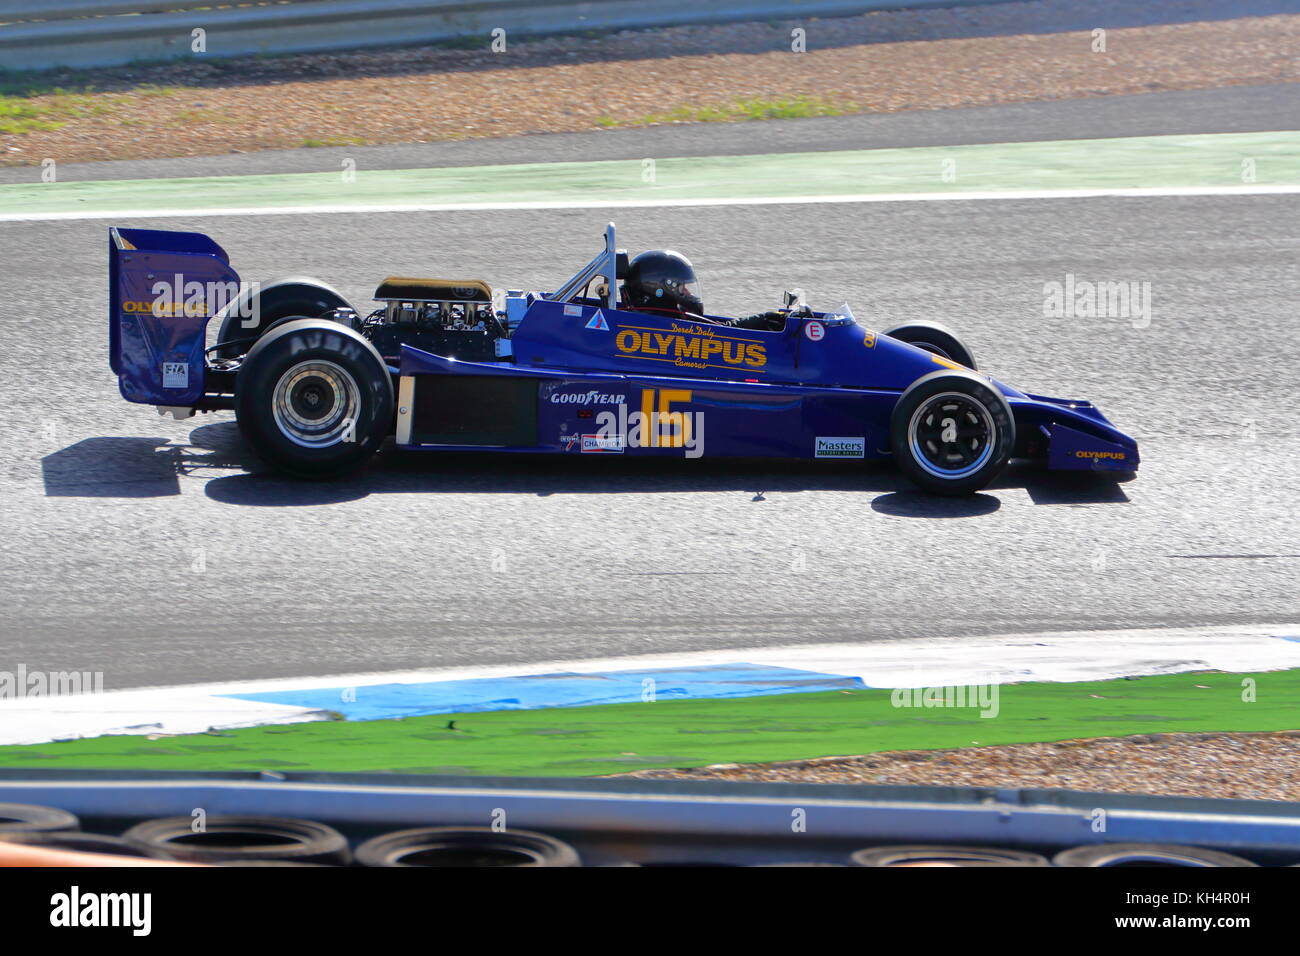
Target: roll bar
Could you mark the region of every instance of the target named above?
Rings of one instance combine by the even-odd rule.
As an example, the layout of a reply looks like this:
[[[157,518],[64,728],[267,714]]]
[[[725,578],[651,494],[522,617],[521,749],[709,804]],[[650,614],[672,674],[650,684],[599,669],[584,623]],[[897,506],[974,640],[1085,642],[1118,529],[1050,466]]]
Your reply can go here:
[[[609,309],[617,309],[617,289],[619,252],[616,247],[615,223],[609,222],[605,230],[605,249],[548,298],[558,301],[567,302],[584,289],[591,280],[597,276],[603,275],[606,280],[607,287],[606,304]]]

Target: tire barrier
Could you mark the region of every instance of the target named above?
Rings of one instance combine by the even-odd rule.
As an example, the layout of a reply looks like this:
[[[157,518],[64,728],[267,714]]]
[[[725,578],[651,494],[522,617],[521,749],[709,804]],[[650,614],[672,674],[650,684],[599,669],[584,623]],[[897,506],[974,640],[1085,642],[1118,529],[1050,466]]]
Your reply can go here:
[[[1053,859],[1054,866],[1065,867],[1152,866],[1161,867],[1254,867],[1258,865],[1239,856],[1223,852],[1181,845],[1129,843],[1114,843],[1079,846],[1058,853]]]
[[[1051,865],[1045,856],[1034,853],[1002,848],[935,845],[901,845],[865,848],[852,853],[851,864],[858,866],[1018,866],[1045,867]]]
[[[734,831],[611,827],[612,814],[603,815],[590,833],[568,820],[556,829],[564,839],[533,830],[499,830],[483,826],[410,826],[429,813],[418,805],[412,813],[329,815],[330,825],[258,811],[210,813],[199,831],[182,807],[200,805],[198,791],[183,802],[172,800],[167,808],[180,814],[141,821],[124,805],[111,804],[112,792],[91,797],[75,789],[66,809],[50,807],[40,794],[21,792],[13,802],[0,802],[0,866],[143,866],[204,864],[222,866],[410,866],[467,867],[497,866],[698,867],[736,866],[783,867],[858,866],[923,867],[981,866],[1078,867],[1219,867],[1298,866],[1292,832],[1280,827],[1266,839],[1247,831],[1230,839],[1208,832],[1206,842],[1235,852],[1199,846],[1136,840],[1068,846],[1078,832],[1055,839],[1019,840],[1042,853],[986,841],[862,845],[871,839],[865,831],[845,832],[809,845],[772,832],[737,845]],[[1185,824],[1188,837],[1194,835],[1197,818]],[[682,844],[685,833],[693,833],[689,849]],[[94,832],[81,831],[79,815]],[[542,813],[533,813],[540,825],[548,822]]]
[[[489,827],[423,827],[384,834],[363,843],[356,851],[356,860],[361,866],[377,867],[408,866],[461,867],[520,866],[578,867],[582,864],[575,849],[563,841],[535,832],[520,830],[496,831]]]
[[[7,833],[60,831],[80,829],[80,822],[77,816],[64,810],[43,806],[13,803],[0,803],[0,832]]]
[[[36,832],[0,832],[0,841],[85,853],[107,854],[126,857],[160,859],[173,859],[169,854],[160,849],[134,844],[120,837],[74,831],[40,831]]]
[[[184,816],[151,820],[133,826],[122,837],[130,843],[162,851],[175,859],[191,862],[224,863],[259,861],[280,861],[345,865],[351,861],[346,837],[333,828],[319,823],[287,818],[250,816],[209,816],[201,831],[195,832],[192,817]]]

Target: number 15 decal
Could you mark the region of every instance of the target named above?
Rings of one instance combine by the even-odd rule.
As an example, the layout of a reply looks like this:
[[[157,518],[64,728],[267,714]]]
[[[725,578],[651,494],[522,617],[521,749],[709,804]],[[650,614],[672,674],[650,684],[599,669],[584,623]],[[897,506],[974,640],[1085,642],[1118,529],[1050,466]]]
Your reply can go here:
[[[681,410],[674,411],[672,406],[691,402],[692,390],[678,389],[643,389],[641,399],[642,421],[648,424],[643,442],[648,447],[678,448],[690,445],[692,436],[691,415]],[[656,390],[658,394],[656,403]]]

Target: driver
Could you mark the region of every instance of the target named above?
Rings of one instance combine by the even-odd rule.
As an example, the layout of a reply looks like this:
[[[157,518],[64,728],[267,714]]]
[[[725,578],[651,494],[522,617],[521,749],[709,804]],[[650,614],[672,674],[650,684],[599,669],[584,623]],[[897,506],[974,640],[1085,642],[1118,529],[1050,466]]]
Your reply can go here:
[[[623,283],[623,292],[627,305],[636,311],[680,317],[690,321],[772,331],[784,329],[786,318],[785,312],[766,312],[724,321],[705,316],[700,291],[700,283],[689,260],[674,250],[655,250],[641,253],[630,262]]]
[[[641,253],[630,262],[624,279],[623,288],[628,305],[636,311],[667,314],[705,322],[713,321],[704,317],[699,282],[690,261],[684,255],[672,250],[655,250]]]

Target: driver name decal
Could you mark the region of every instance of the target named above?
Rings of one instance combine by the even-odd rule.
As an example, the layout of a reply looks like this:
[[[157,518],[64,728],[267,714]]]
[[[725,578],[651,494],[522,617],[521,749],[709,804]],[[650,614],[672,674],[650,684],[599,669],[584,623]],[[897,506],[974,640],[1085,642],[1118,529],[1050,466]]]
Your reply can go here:
[[[619,353],[632,358],[669,362],[679,367],[692,368],[716,368],[762,370],[767,361],[765,344],[753,340],[719,333],[713,327],[696,324],[681,324],[673,322],[667,330],[621,325],[615,339],[615,345]]]

